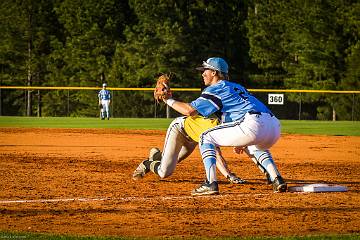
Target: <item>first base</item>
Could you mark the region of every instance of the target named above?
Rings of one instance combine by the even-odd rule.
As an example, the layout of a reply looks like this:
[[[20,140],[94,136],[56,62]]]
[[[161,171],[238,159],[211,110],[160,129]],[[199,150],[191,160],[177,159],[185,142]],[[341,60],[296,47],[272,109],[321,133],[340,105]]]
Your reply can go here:
[[[291,192],[345,192],[348,190],[347,187],[339,185],[318,184],[317,184],[307,184],[309,185],[298,186],[288,187],[288,191]]]

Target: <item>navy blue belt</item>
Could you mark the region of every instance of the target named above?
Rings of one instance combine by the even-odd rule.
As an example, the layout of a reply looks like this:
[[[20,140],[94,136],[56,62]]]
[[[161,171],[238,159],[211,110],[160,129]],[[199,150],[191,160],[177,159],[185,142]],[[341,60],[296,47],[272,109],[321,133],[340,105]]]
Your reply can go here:
[[[252,115],[259,115],[266,114],[261,112],[255,111],[249,111],[248,113]],[[272,118],[273,116],[273,114],[271,113],[266,113],[269,114]]]

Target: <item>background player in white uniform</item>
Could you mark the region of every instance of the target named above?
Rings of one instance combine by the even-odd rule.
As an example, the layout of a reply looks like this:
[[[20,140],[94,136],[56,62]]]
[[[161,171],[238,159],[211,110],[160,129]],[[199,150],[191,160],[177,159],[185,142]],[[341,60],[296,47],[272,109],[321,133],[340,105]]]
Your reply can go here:
[[[216,120],[210,119],[187,117],[179,117],[174,119],[168,128],[166,135],[162,154],[158,148],[152,148],[150,151],[149,158],[141,162],[134,172],[133,175],[133,179],[136,180],[143,178],[150,170],[161,178],[170,177],[175,170],[177,164],[188,157],[194,150],[198,144],[200,134],[205,130],[217,125],[218,123]],[[216,165],[219,170],[230,182],[238,184],[246,183],[245,181],[239,178],[233,173],[230,172],[224,159],[222,156],[220,149],[216,149],[217,158]]]
[[[111,100],[111,96],[110,91],[106,89],[107,85],[106,83],[103,83],[102,87],[102,91],[101,89],[98,94],[99,106],[101,103],[102,107],[100,113],[100,117],[102,121],[103,119],[104,121],[105,117],[109,120],[110,116],[109,108]]]
[[[252,155],[259,159],[259,162],[269,175],[271,181],[275,192],[286,192],[287,186],[279,172],[268,149],[275,144],[280,136],[280,122],[265,105],[247,91],[242,85],[228,81],[228,65],[224,59],[215,57],[217,58],[209,58],[202,66],[196,69],[203,72],[202,75],[204,83],[208,87],[203,90],[200,97],[190,103],[186,103],[175,100],[171,98],[163,100],[172,108],[182,114],[190,116],[199,114],[206,117],[214,113],[220,115],[223,123],[206,131],[201,136],[199,145],[206,173],[206,182],[192,191],[192,195],[210,195],[219,193],[216,172],[216,148],[220,146],[231,146],[248,149]]]

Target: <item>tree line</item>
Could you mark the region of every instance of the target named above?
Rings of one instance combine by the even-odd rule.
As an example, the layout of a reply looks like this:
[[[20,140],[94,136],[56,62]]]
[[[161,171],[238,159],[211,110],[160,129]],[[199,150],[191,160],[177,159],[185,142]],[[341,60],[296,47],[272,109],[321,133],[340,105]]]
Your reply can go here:
[[[101,86],[104,81],[111,87],[153,87],[156,76],[161,73],[172,73],[172,87],[202,87],[201,75],[193,69],[209,57],[220,56],[229,62],[231,79],[249,88],[360,90],[360,41],[360,2],[356,0],[242,0],[211,1],[206,0],[7,0],[0,2],[0,80],[0,85],[41,86]],[[1,115],[76,116],[94,116],[97,112],[97,94],[89,91],[48,91],[42,92],[1,90]],[[303,103],[311,102],[312,108],[316,108],[317,118],[331,119],[335,111],[338,119],[349,119],[354,98],[350,96],[309,95],[302,98]],[[121,117],[153,117],[154,106],[151,94],[136,92],[116,93],[117,103],[112,112]],[[299,95],[289,95],[289,101],[298,101]],[[357,106],[356,115],[359,120],[360,110]],[[182,96],[187,101],[190,96]]]

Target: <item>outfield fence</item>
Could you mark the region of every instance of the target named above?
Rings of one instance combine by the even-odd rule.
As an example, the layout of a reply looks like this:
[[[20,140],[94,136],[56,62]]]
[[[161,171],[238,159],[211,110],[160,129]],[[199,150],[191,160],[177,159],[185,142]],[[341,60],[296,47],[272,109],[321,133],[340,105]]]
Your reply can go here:
[[[46,87],[24,86],[0,86],[0,115],[5,116],[76,116],[99,117],[99,111],[97,108],[97,93],[102,88],[94,87]],[[311,90],[275,89],[247,89],[254,95],[262,101],[281,119],[308,120],[343,120],[360,121],[360,91]],[[149,117],[162,118],[166,117],[171,118],[180,115],[163,104],[154,102],[153,97],[153,88],[124,88],[108,87],[112,94],[111,117]],[[174,98],[188,102],[198,97],[201,90],[200,88],[172,88]]]

